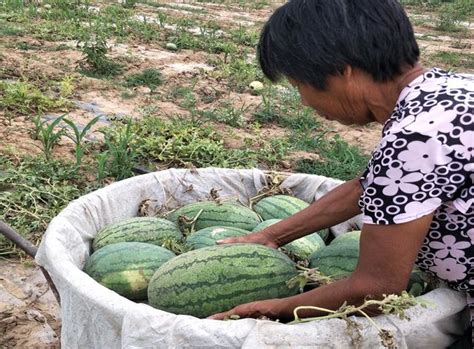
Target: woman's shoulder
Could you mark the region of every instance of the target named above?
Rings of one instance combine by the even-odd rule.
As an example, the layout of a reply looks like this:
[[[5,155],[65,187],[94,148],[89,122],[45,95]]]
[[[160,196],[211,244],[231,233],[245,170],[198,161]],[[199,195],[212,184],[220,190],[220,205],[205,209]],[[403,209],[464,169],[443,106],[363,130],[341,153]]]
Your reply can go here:
[[[397,106],[402,108],[407,106],[411,102],[419,102],[436,101],[449,99],[459,103],[463,103],[469,99],[474,101],[474,74],[470,74],[456,73],[451,71],[447,71],[439,68],[434,68],[421,75],[405,87],[401,92],[397,102]]]

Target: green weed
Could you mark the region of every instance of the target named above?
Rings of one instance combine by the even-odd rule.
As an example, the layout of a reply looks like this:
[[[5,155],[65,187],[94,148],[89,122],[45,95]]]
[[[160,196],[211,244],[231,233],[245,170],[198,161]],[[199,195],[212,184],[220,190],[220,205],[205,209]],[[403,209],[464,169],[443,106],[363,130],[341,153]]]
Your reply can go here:
[[[82,158],[84,154],[84,147],[83,140],[86,135],[92,127],[94,125],[100,120],[100,116],[93,118],[81,131],[78,127],[74,122],[66,118],[62,120],[68,125],[69,125],[73,132],[73,135],[66,131],[64,134],[74,142],[75,146],[75,150],[76,166],[80,167],[82,163]]]
[[[149,68],[142,71],[141,73],[133,74],[127,77],[124,84],[127,87],[147,86],[153,93],[158,86],[162,84],[162,76],[161,72],[157,69],[153,68]]]
[[[270,123],[278,120],[280,116],[279,106],[276,102],[277,94],[275,89],[271,85],[263,91],[262,96],[262,101],[258,108],[258,110],[253,114],[254,120],[262,124],[266,123]]]
[[[40,115],[37,115],[33,120],[35,127],[33,133],[33,139],[41,141],[41,146],[40,148],[43,152],[48,162],[52,160],[52,152],[54,147],[65,133],[64,129],[57,131],[54,130],[64,118],[66,115],[60,116],[50,123],[42,120]]]
[[[94,33],[86,34],[85,38],[80,38],[77,45],[83,54],[83,58],[80,62],[79,66],[84,74],[90,76],[99,78],[106,77],[112,77],[118,75],[122,70],[122,66],[114,61],[110,60],[107,56],[109,49],[107,42],[108,36],[104,30],[103,26],[97,23]]]
[[[3,36],[18,36],[23,35],[24,31],[24,29],[17,26],[5,24],[2,20],[2,22],[0,22],[0,35]]]
[[[34,85],[26,81],[16,80],[18,81],[12,82],[0,81],[0,108],[11,112],[15,114],[26,115],[41,113],[49,110],[63,108],[69,105],[69,101],[62,97],[56,98],[50,97],[46,95],[38,88]]]
[[[227,64],[220,64],[215,71],[210,73],[210,75],[220,79],[228,79],[228,86],[238,92],[243,92],[247,89],[250,82],[256,80],[263,81],[263,74],[257,66],[255,62],[249,63],[244,57],[234,56],[231,61]]]
[[[455,0],[455,1],[445,4],[441,7],[437,24],[436,28],[439,30],[448,32],[465,31],[468,29],[461,24],[461,23],[465,21],[467,22],[472,21],[474,14],[474,2],[471,0]]]
[[[52,161],[45,163],[43,157],[35,157],[19,158],[0,155],[0,187],[9,189],[0,191],[0,220],[7,222],[19,233],[25,238],[34,244],[38,244],[49,222],[72,200],[96,188],[88,182],[85,176],[78,172],[75,164],[59,161]],[[0,236],[0,255],[12,255],[20,253],[11,242]]]
[[[361,152],[358,148],[350,145],[338,136],[337,136],[332,139],[320,142],[319,147],[319,154],[322,159],[320,160],[301,160],[297,162],[295,170],[298,172],[315,174],[345,180],[349,180],[361,174],[367,165],[369,157]]]
[[[218,108],[210,110],[201,111],[200,114],[203,119],[211,120],[224,123],[230,126],[235,127],[242,127],[245,121],[244,116],[248,111],[250,107],[243,104],[237,109],[231,101],[222,102]]]
[[[103,155],[98,155],[97,159],[99,167],[97,178],[101,181],[106,176],[104,175],[111,176],[118,180],[124,179],[133,176],[133,168],[136,164],[138,154],[136,151],[136,136],[134,133],[132,127],[133,123],[130,119],[126,124],[127,125],[101,130],[105,137],[105,145],[103,151]]]
[[[469,53],[442,51],[440,51],[433,54],[428,57],[436,63],[444,65],[449,69],[456,68],[461,68],[474,69],[474,53]]]

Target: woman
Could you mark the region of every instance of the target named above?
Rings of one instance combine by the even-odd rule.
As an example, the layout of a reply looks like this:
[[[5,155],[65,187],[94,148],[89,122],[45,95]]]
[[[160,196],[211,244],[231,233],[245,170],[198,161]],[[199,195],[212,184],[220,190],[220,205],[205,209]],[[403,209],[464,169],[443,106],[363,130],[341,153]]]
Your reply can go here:
[[[275,248],[312,232],[338,224],[362,212],[363,220],[358,267],[350,277],[293,297],[260,301],[242,305],[211,318],[220,319],[232,314],[249,317],[291,318],[295,306],[310,305],[337,310],[345,300],[352,304],[359,304],[368,296],[379,297],[383,294],[399,293],[406,288],[414,263],[421,269],[447,282],[449,286],[472,296],[474,291],[474,163],[474,76],[461,76],[438,69],[426,70],[418,63],[419,51],[410,22],[397,0],[292,0],[275,11],[263,29],[258,48],[259,61],[265,75],[273,82],[284,76],[299,90],[303,104],[314,108],[319,115],[346,125],[378,122],[384,125],[382,137],[363,175],[341,185],[303,211],[262,231],[244,237],[227,239],[219,243],[254,242]],[[305,311],[304,316],[320,315],[313,311]]]

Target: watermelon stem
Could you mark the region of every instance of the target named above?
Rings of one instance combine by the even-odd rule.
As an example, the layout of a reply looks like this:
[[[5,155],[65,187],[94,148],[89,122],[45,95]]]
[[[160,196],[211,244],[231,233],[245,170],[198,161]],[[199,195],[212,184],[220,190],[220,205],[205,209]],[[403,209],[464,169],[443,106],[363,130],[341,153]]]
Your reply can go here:
[[[258,191],[257,195],[254,196],[250,198],[249,208],[253,210],[253,205],[263,198],[270,196],[279,195],[279,194],[284,195],[292,195],[292,191],[291,190],[287,188],[275,187],[264,187]]]
[[[196,215],[190,223],[191,227],[190,226],[190,231],[191,233],[194,232],[195,223],[196,223],[199,217],[202,214],[203,210],[202,208]]]
[[[300,306],[295,308],[293,312],[295,320],[294,320],[288,324],[292,324],[334,318],[343,318],[350,314],[359,313],[368,318],[370,317],[361,309],[376,305],[383,314],[394,314],[398,316],[402,319],[410,320],[409,317],[405,314],[405,310],[416,305],[420,305],[425,308],[427,304],[424,300],[417,299],[404,291],[399,295],[392,294],[390,295],[383,295],[383,300],[377,300],[371,299],[367,300],[361,305],[357,307],[352,305],[347,305],[346,301],[338,310],[332,310],[314,306]],[[329,315],[317,317],[303,318],[303,319],[298,316],[298,311],[305,309],[308,310],[315,310],[329,313]],[[377,329],[381,331],[375,324],[371,318],[369,321],[374,324]]]
[[[315,268],[307,268],[299,264],[295,265],[300,271],[298,274],[287,282],[288,287],[292,288],[298,286],[301,294],[305,286],[319,286],[328,284],[334,281],[331,277],[322,274]]]
[[[405,310],[415,305],[427,306],[429,303],[423,300],[417,299],[404,290],[400,295],[391,294],[389,295],[383,295],[384,299],[380,300],[371,299],[365,300],[363,304],[357,307],[353,305],[349,305],[345,301],[338,310],[334,310],[313,306],[304,306],[296,307],[293,311],[294,320],[289,323],[290,325],[310,321],[337,318],[341,318],[348,321],[347,316],[351,314],[358,313],[364,316],[377,330],[382,342],[382,345],[387,348],[396,348],[396,343],[392,332],[379,327],[375,322],[363,309],[377,304],[379,310],[381,310],[383,314],[395,314],[402,319],[409,320],[411,319],[405,314]],[[303,319],[298,316],[298,311],[303,309],[320,311],[328,313],[330,315],[306,318]]]
[[[182,231],[187,231],[187,232],[186,236],[194,232],[194,227],[199,217],[202,214],[203,210],[202,208],[193,218],[190,218],[184,215],[179,216],[178,219],[178,225],[183,228]]]

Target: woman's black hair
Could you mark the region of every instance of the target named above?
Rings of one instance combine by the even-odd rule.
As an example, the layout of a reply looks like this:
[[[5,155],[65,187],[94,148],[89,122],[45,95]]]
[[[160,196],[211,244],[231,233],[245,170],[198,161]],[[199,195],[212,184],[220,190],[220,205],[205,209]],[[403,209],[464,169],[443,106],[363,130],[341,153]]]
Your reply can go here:
[[[288,77],[300,82],[307,83],[318,89],[323,90],[328,76],[342,73],[347,66],[360,69],[370,74],[375,81],[388,81],[399,75],[404,67],[413,65],[418,61],[419,50],[410,21],[398,0],[291,0],[274,12],[262,30],[257,51],[259,62],[264,73],[270,80],[275,82],[283,76]]]

